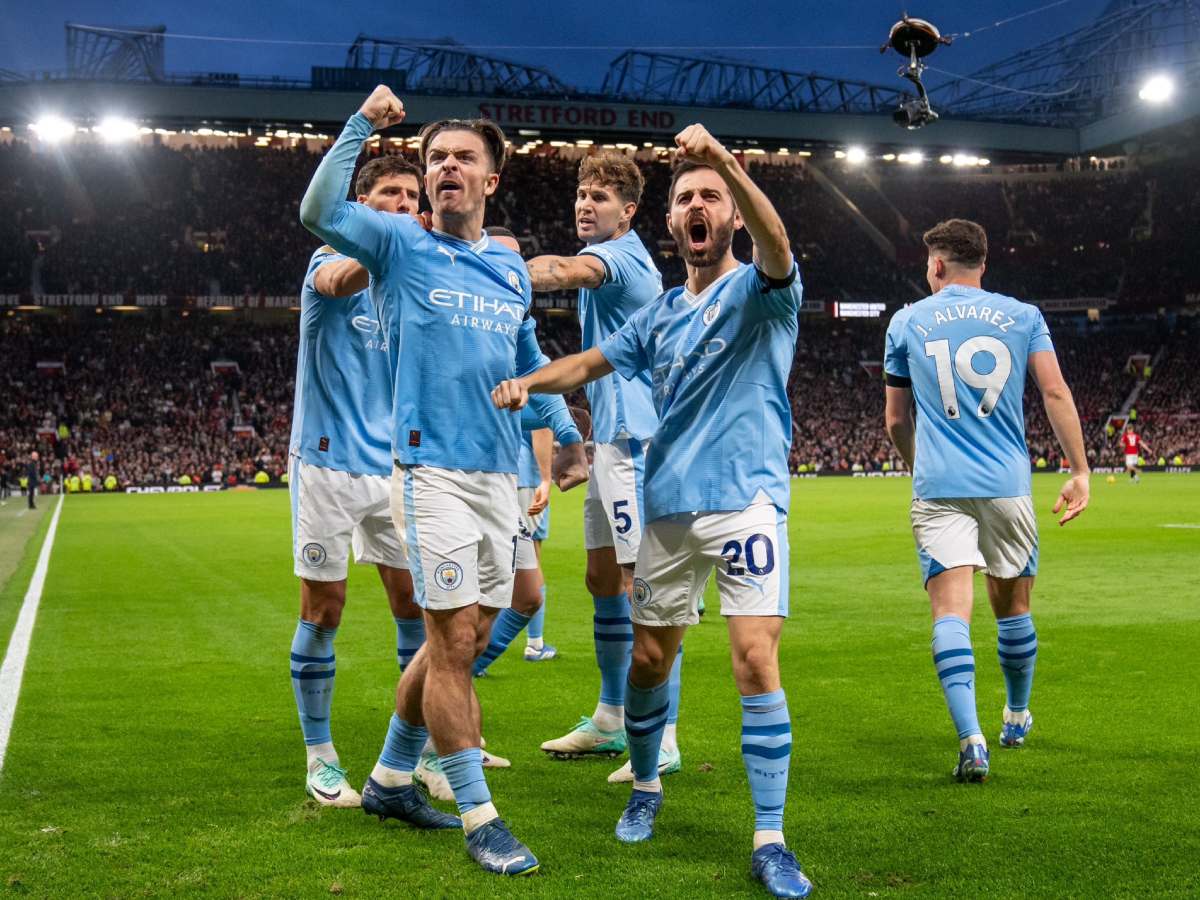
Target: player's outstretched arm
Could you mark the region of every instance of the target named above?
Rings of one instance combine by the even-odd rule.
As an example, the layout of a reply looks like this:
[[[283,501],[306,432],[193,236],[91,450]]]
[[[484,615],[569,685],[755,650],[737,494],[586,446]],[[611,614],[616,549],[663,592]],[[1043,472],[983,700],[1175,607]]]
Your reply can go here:
[[[313,282],[316,292],[324,297],[341,298],[352,296],[366,289],[369,285],[369,274],[366,268],[355,259],[346,258],[327,262],[319,267],[314,276]]]
[[[586,351],[558,359],[524,376],[502,382],[492,392],[492,399],[497,408],[518,411],[530,401],[530,394],[564,394],[613,372],[613,367],[596,347]]]
[[[300,220],[305,227],[339,251],[360,261],[369,269],[377,268],[387,242],[387,227],[381,215],[361,204],[353,203],[346,199],[355,164],[363,143],[376,128],[385,128],[404,120],[403,105],[386,86],[380,85],[370,95],[357,113],[349,119],[338,139],[319,165],[301,203]]]
[[[1060,492],[1053,509],[1055,513],[1066,510],[1059,522],[1060,526],[1075,518],[1087,507],[1090,496],[1090,467],[1087,460],[1080,421],[1071,391],[1062,376],[1056,354],[1051,349],[1032,353],[1029,358],[1030,368],[1039,387],[1048,419],[1067,458],[1072,474]]]
[[[910,472],[914,472],[915,444],[915,425],[912,414],[912,389],[889,386],[885,386],[885,422],[888,434],[904,461]]]
[[[584,255],[569,257],[546,255],[536,257],[526,262],[534,292],[544,292],[584,288],[595,289],[603,285],[606,275],[604,264],[593,255]]]
[[[771,202],[727,149],[700,124],[693,124],[684,129],[675,138],[677,157],[711,166],[721,177],[728,187],[754,244],[755,261],[762,272],[771,279],[782,280],[791,276],[794,263],[785,226]]]

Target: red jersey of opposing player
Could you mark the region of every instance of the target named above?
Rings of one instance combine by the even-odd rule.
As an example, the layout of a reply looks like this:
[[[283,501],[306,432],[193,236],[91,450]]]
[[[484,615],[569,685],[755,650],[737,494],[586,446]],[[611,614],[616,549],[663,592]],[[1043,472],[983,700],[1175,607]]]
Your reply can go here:
[[[1140,456],[1141,438],[1136,432],[1130,431],[1126,431],[1121,436],[1125,455],[1130,456]]]

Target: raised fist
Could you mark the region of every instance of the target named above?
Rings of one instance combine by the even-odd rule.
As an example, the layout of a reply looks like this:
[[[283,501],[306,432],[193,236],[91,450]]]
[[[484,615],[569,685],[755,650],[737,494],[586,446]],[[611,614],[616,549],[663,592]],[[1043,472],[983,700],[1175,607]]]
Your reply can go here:
[[[380,84],[373,91],[364,102],[358,111],[370,120],[375,129],[381,130],[404,121],[405,113],[403,104],[388,86]]]

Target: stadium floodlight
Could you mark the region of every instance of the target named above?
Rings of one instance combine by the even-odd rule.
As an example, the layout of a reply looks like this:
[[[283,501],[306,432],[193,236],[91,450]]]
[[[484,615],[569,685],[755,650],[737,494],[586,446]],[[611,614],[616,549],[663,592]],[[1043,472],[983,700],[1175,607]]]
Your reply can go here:
[[[106,117],[96,126],[92,130],[108,143],[117,143],[134,139],[139,135],[139,129],[136,123],[130,120],[114,116]]]
[[[1164,103],[1171,99],[1175,91],[1175,82],[1168,76],[1159,74],[1150,77],[1143,83],[1138,92],[1138,96],[1141,100],[1156,105]]]
[[[949,154],[944,154],[939,157],[939,162],[942,164],[948,164],[953,163],[954,157]]]
[[[42,117],[30,126],[40,140],[50,143],[58,143],[65,140],[69,140],[75,134],[75,126],[67,120],[55,115],[47,115]]]
[[[991,161],[987,158],[979,158],[977,161],[977,165],[981,167],[985,167],[990,165]]]
[[[867,152],[862,146],[852,146],[847,148],[845,157],[848,163],[857,165],[867,161]]]
[[[974,166],[978,164],[978,157],[960,153],[953,155],[952,160],[953,164],[957,167]]]
[[[925,158],[922,152],[917,151],[900,153],[897,158],[899,162],[910,165],[919,165],[924,162]]]

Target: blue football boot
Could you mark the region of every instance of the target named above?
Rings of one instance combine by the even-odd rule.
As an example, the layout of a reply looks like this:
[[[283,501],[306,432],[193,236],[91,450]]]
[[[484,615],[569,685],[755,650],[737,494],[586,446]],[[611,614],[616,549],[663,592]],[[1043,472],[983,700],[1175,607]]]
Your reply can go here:
[[[1033,726],[1033,715],[1027,710],[1013,713],[1007,706],[1004,708],[1002,729],[999,740],[1002,747],[1009,748],[1019,748],[1023,745]]]
[[[811,882],[804,874],[794,854],[781,843],[766,844],[754,851],[751,860],[751,874],[764,885],[772,896],[790,898],[803,898],[808,896],[813,886]]]
[[[538,870],[540,863],[534,854],[512,834],[501,818],[494,818],[466,836],[466,845],[469,855],[486,871],[496,874],[515,876],[533,874]]]
[[[978,783],[985,781],[989,772],[989,753],[985,745],[977,743],[970,743],[964,750],[960,751],[959,760],[953,771],[953,775],[958,781]]]
[[[655,819],[662,804],[662,792],[650,792],[633,789],[629,801],[617,824],[615,831],[616,836],[621,842],[632,843],[647,841],[652,837]]]
[[[361,804],[365,813],[376,815],[381,819],[393,818],[422,829],[443,829],[462,828],[460,817],[437,810],[431,806],[425,794],[414,784],[390,788],[381,785],[369,777],[361,795]]]

